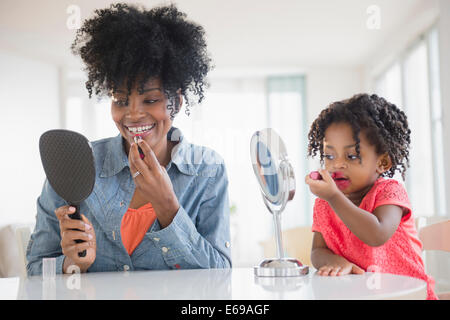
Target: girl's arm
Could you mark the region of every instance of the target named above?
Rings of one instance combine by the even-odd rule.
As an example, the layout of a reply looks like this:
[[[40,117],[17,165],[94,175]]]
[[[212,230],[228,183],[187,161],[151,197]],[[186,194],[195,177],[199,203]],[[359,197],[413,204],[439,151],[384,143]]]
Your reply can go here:
[[[342,275],[352,273],[361,274],[365,271],[353,263],[351,263],[343,257],[335,254],[328,248],[324,239],[320,232],[314,232],[313,238],[313,242],[311,254],[311,261],[313,265],[318,271],[318,275],[331,275],[329,276]]]
[[[353,204],[341,191],[329,199],[328,202],[334,211],[355,236],[368,245],[375,247],[383,245],[387,241],[388,241],[397,229],[403,214],[403,210],[401,207],[394,205],[383,205],[376,208],[373,213],[364,210]]]
[[[327,246],[325,242],[321,233],[319,232],[314,232],[313,237],[312,249],[311,254],[311,261],[314,267],[319,270],[322,266],[326,265],[335,260],[340,256],[334,254]]]
[[[349,200],[337,187],[327,170],[321,170],[320,173],[324,180],[313,180],[307,175],[305,179],[311,190],[315,195],[327,201],[334,211],[355,236],[368,245],[374,247],[383,245],[394,233],[397,229],[402,217],[404,213],[404,209],[395,205],[383,205],[376,208],[373,213],[364,210],[358,207]]]

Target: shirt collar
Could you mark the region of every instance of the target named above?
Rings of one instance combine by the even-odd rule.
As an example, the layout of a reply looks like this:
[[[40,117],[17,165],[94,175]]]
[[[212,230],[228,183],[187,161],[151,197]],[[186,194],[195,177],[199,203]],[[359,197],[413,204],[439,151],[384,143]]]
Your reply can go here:
[[[100,177],[110,177],[115,175],[122,171],[125,167],[129,167],[128,158],[124,148],[122,135],[118,134],[117,136],[112,138],[109,142]],[[167,135],[167,139],[174,142],[177,142],[172,151],[171,160],[166,168],[168,172],[173,162],[179,170],[181,172],[188,175],[195,175],[195,169],[190,164],[183,160],[186,154],[192,148],[189,148],[189,144],[184,137],[180,129],[175,127],[171,127]]]

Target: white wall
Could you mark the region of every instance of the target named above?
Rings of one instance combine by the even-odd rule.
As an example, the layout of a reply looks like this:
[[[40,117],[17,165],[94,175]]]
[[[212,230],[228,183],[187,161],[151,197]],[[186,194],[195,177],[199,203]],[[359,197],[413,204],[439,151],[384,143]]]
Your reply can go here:
[[[0,103],[2,124],[0,130],[2,153],[0,160],[1,176],[0,193],[1,197],[0,218],[0,225],[12,222],[23,223],[34,222],[36,211],[36,200],[40,193],[45,177],[40,158],[38,144],[40,135],[45,131],[59,126],[58,93],[58,70],[56,66],[21,57],[13,53],[0,51]]]
[[[310,67],[306,69],[306,73],[307,115],[307,127],[308,133],[312,123],[318,116],[322,110],[328,107],[331,103],[352,97],[354,94],[362,93],[364,89],[363,80],[363,69],[360,67],[348,67],[323,66],[319,67]],[[309,165],[311,170],[317,170],[320,165],[318,157],[317,159],[309,159]],[[310,199],[314,202],[314,196]]]
[[[310,67],[306,69],[307,96],[308,114],[308,125],[309,127],[322,110],[326,108],[330,103],[349,98],[354,95],[362,92],[363,88],[363,75],[362,70],[359,66],[347,67],[322,66],[318,67]]]

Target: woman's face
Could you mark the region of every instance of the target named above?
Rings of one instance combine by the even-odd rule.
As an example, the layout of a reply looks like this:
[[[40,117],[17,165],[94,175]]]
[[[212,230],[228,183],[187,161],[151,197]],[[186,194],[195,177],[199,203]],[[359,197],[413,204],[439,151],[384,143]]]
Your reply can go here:
[[[356,143],[353,137],[353,132],[351,126],[346,123],[331,124],[326,130],[323,145],[324,149],[323,151],[324,155],[325,169],[331,173],[339,189],[345,194],[357,193],[372,185],[377,179],[381,171],[384,171],[381,165],[383,162],[384,155],[378,155],[374,146],[369,143],[363,131],[359,134],[360,144],[360,157],[357,156],[356,149]]]
[[[164,93],[160,79],[151,79],[144,85],[142,94],[139,94],[137,87],[133,88],[129,97],[128,106],[126,104],[127,93],[125,89],[119,89],[112,95],[111,113],[114,121],[126,143],[127,152],[136,135],[140,135],[150,146],[156,152],[166,148],[167,144],[167,134],[172,125],[172,121],[170,117],[170,110],[167,109],[168,99]]]

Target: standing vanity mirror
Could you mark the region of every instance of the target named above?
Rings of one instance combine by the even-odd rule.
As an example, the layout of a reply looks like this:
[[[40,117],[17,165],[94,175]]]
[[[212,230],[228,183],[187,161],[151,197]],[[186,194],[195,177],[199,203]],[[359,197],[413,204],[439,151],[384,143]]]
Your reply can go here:
[[[269,128],[255,132],[251,139],[250,148],[253,169],[259,183],[264,203],[273,217],[277,254],[277,258],[264,259],[259,265],[254,267],[254,274],[259,277],[285,277],[300,276],[308,274],[309,270],[309,266],[303,266],[301,262],[294,258],[284,257],[281,229],[281,215],[288,201],[293,199],[295,192],[295,178],[293,169],[288,159],[287,152],[283,141],[273,129]]]

